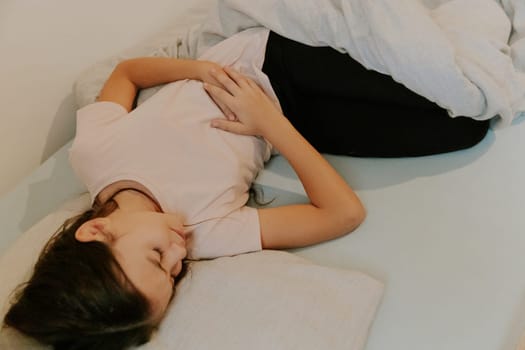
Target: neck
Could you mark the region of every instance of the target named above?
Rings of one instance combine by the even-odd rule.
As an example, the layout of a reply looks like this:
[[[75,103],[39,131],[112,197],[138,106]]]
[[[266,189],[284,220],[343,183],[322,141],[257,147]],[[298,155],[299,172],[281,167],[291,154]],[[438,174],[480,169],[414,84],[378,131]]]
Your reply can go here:
[[[95,201],[97,205],[102,205],[113,199],[118,195],[125,193],[134,193],[138,196],[139,195],[145,197],[155,205],[157,211],[162,212],[161,206],[151,191],[146,187],[140,183],[136,181],[130,180],[120,180],[110,184],[100,191],[96,197]]]
[[[160,206],[155,199],[148,194],[138,189],[134,188],[122,188],[115,192],[108,200],[114,199],[118,204],[119,208],[126,209],[134,209],[149,210],[157,212],[163,212]]]

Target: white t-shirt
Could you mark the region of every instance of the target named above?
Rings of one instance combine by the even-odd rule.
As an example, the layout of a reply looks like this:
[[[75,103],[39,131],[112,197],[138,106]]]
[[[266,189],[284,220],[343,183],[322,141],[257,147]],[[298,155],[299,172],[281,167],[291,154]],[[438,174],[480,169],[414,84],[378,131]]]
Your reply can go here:
[[[132,180],[141,183],[155,196],[164,211],[181,213],[186,219],[187,224],[201,223],[194,226],[188,242],[188,255],[190,259],[210,258],[261,250],[259,219],[256,209],[245,206],[251,184],[270,156],[271,147],[263,138],[238,135],[212,128],[209,122],[214,118],[224,116],[204,90],[200,81],[184,80],[168,84],[152,97],[129,113],[121,105],[111,102],[96,102],[77,111],[77,133],[70,152],[70,162],[77,175],[87,187],[93,199],[108,185],[121,180]],[[256,80],[271,98],[276,99],[267,76],[261,71],[269,30],[258,28],[241,32],[211,48],[199,59],[214,61],[222,65],[230,65]]]

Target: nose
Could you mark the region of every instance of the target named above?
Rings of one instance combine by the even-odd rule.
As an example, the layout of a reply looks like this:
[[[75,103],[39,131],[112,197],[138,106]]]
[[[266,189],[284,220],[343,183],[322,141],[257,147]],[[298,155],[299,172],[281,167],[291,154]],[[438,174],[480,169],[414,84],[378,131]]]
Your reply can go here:
[[[185,247],[178,244],[176,242],[172,242],[168,250],[167,254],[164,255],[163,264],[165,270],[171,272],[172,276],[178,274],[182,268],[182,263],[183,259],[187,256],[187,251]]]
[[[187,255],[187,251],[185,247],[185,241],[181,243],[174,241],[170,244],[169,248],[164,257],[164,264],[168,271],[172,269],[178,262],[184,259]]]
[[[177,256],[178,260],[183,260],[187,255],[187,250],[184,241],[184,246],[178,246],[178,252]]]

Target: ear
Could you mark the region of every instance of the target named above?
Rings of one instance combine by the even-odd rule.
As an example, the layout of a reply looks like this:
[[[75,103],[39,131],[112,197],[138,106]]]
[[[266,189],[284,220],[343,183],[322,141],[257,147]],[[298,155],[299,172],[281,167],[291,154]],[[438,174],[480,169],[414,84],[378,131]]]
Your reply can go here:
[[[104,217],[105,218],[97,218],[87,221],[80,226],[75,233],[75,237],[78,241],[83,242],[93,242],[91,241],[109,242],[110,238],[111,238],[108,232],[109,223],[109,219]]]

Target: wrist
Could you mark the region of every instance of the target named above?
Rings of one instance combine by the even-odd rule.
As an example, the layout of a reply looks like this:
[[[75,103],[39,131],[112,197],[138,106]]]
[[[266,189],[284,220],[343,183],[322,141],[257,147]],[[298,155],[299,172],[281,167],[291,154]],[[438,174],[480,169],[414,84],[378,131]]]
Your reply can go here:
[[[217,65],[214,63],[209,61],[205,61],[196,60],[192,61],[193,67],[192,71],[194,76],[190,79],[199,80],[205,82],[209,82],[210,80],[210,71]]]
[[[283,134],[288,134],[292,131],[296,130],[286,117],[280,112],[276,112],[267,117],[265,122],[260,129],[260,135],[273,144],[278,143]]]
[[[191,60],[184,60],[187,65],[188,79],[195,80],[202,80],[205,70],[204,66],[203,61]]]

